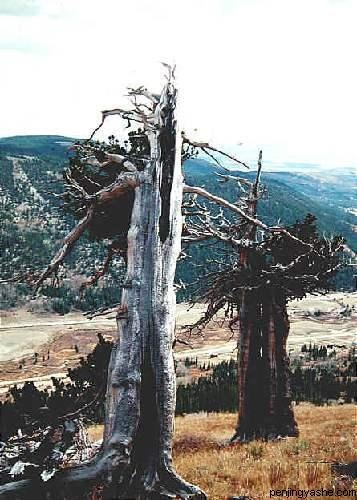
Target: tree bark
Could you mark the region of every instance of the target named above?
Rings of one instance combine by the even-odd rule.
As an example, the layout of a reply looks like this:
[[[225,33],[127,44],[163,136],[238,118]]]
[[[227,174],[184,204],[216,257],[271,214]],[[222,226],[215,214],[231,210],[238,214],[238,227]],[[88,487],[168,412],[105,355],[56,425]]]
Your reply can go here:
[[[237,378],[238,392],[238,404],[239,412],[236,430],[232,440],[246,441],[254,437],[260,427],[262,401],[258,391],[261,380],[261,306],[259,297],[255,291],[244,289],[242,293],[239,315],[238,364]],[[247,203],[248,213],[251,218],[255,219],[257,208],[258,193],[261,169],[261,158],[262,154],[260,151],[256,181],[251,186]],[[242,247],[240,251],[240,263],[243,268],[251,272],[254,267],[254,249]],[[249,241],[254,242],[256,238],[256,224],[249,224],[246,231],[246,236]]]
[[[180,252],[182,185],[181,160],[181,146],[175,118],[176,91],[168,85],[156,110],[157,131],[151,133],[150,140],[152,158],[148,171],[144,172],[142,183],[136,190],[130,230],[128,236],[128,261],[127,282],[129,286],[123,294],[122,309],[127,310],[127,318],[118,319],[120,343],[118,347],[108,394],[112,409],[106,424],[106,446],[125,447],[130,456],[128,481],[114,481],[110,493],[116,498],[144,498],[149,495],[165,498],[169,493],[183,496],[200,494],[199,490],[180,479],[172,469],[171,447],[175,404],[175,376],[172,351],[175,322],[175,295],[173,285],[177,258]]]
[[[263,302],[262,323],[263,327],[262,338],[263,336],[262,352],[263,366],[262,377],[265,382],[264,391],[264,409],[263,413],[264,417],[262,425],[264,436],[269,439],[273,439],[279,436],[298,436],[298,430],[291,403],[289,359],[286,348],[290,325],[287,311],[285,298],[279,293],[272,292]]]
[[[232,440],[246,441],[258,438],[273,439],[279,436],[298,436],[298,431],[291,404],[289,359],[286,350],[287,340],[290,326],[287,312],[285,296],[268,286],[264,289],[257,291],[243,290],[239,315],[238,364],[238,405],[239,411],[236,431]],[[254,219],[256,215],[261,166],[261,151],[260,153],[256,181],[251,187],[248,200],[248,214]],[[241,248],[240,255],[240,265],[249,271],[253,271],[256,265],[255,250],[250,248]],[[248,225],[247,232],[247,238],[253,242],[256,237],[256,225]]]
[[[109,368],[104,437],[102,450],[92,463],[68,470],[63,470],[39,489],[49,499],[66,499],[85,498],[95,489],[97,498],[112,499],[206,498],[200,489],[186,482],[175,473],[172,464],[171,448],[172,444],[176,390],[172,346],[174,338],[175,316],[175,294],[173,285],[177,259],[180,251],[181,227],[182,176],[181,167],[181,137],[177,128],[176,113],[176,90],[170,79],[164,88],[155,110],[154,126],[150,132],[151,160],[143,172],[139,172],[139,184],[135,189],[135,198],[128,237],[128,256],[126,285],[122,295],[121,312],[117,319],[119,340],[113,351]],[[24,498],[29,492],[29,482],[20,481],[17,489],[13,483],[0,488],[0,498]],[[27,489],[23,497],[19,494]]]
[[[298,436],[298,430],[291,403],[289,359],[286,348],[289,329],[289,322],[285,299],[270,289],[266,289],[264,293],[260,296],[250,291],[244,291],[240,311],[239,323],[240,327],[238,365],[238,400],[239,410],[237,428],[232,440],[246,441],[259,438],[266,439],[274,439],[280,436]]]
[[[260,427],[260,423],[262,408],[262,400],[259,392],[261,381],[261,341],[260,318],[260,305],[254,292],[243,290],[242,299],[239,315],[239,338],[238,361],[238,400],[239,416],[236,431],[233,440],[237,439],[244,441],[251,439],[257,432]]]

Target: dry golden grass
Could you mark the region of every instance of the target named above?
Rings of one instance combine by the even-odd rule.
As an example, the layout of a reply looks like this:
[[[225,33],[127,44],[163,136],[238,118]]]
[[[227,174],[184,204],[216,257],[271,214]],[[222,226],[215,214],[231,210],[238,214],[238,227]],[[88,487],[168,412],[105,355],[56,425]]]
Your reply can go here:
[[[271,443],[256,441],[246,444],[239,444],[232,446],[218,446],[226,439],[232,436],[237,416],[229,414],[213,414],[206,416],[187,415],[176,419],[176,435],[174,453],[175,467],[187,480],[197,484],[206,491],[210,499],[223,499],[235,495],[248,495],[255,499],[269,498],[270,489],[298,488],[305,489],[332,488],[334,483],[329,464],[309,463],[315,461],[332,461],[347,462],[356,460],[356,427],[357,407],[352,405],[333,407],[315,407],[311,405],[299,405],[295,411],[300,430],[300,437],[287,439]],[[191,441],[195,441],[194,448]]]
[[[247,444],[225,445],[224,443],[232,436],[237,416],[232,414],[189,415],[177,418],[174,448],[174,461],[176,469],[185,479],[200,486],[208,495],[211,500],[222,500],[235,495],[246,495],[253,499],[261,500],[270,497],[269,493],[271,489],[286,489],[290,488],[310,490],[320,488],[331,489],[335,486],[344,489],[357,489],[357,484],[349,480],[336,479],[332,474],[330,464],[326,463],[313,463],[320,461],[329,461],[345,462],[356,461],[357,407],[352,405],[329,407],[317,407],[301,403],[295,410],[300,432],[299,438],[292,438],[270,443],[255,441]],[[90,430],[91,439],[100,439],[102,428],[98,426]],[[342,497],[328,496],[336,499]]]

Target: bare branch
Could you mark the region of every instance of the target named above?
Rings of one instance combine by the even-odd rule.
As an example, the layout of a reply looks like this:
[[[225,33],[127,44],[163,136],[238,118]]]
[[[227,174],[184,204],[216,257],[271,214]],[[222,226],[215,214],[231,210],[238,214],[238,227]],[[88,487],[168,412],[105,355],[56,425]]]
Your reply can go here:
[[[290,239],[303,246],[309,248],[313,251],[313,246],[301,240],[290,233],[286,229],[278,227],[270,227],[268,226],[258,219],[251,216],[244,212],[242,209],[220,197],[214,195],[204,189],[199,187],[193,186],[184,185],[184,192],[197,194],[213,202],[238,214],[250,223],[262,229],[267,232],[274,233],[279,233],[283,234]]]
[[[204,241],[213,237],[212,234],[208,233],[200,233],[202,234],[193,235],[195,234],[189,235],[187,235],[181,238],[182,242],[185,243],[192,243],[197,242]]]
[[[202,151],[214,161],[219,167],[228,172],[228,171],[231,171],[226,167],[212,154],[206,149],[208,148],[202,147],[201,146]]]
[[[209,303],[205,312],[203,316],[192,325],[185,325],[183,328],[186,332],[191,333],[197,329],[204,329],[211,320],[219,311],[225,304],[226,299],[223,295],[216,303]]]
[[[207,231],[211,236],[216,238],[226,243],[229,243],[234,246],[238,248],[242,248],[254,246],[254,242],[252,240],[243,238],[241,239],[237,239],[232,236],[229,236],[224,234],[216,228],[209,224],[202,221],[203,226],[204,226]]]
[[[96,317],[106,315],[117,311],[117,310],[121,303],[117,303],[111,306],[107,306],[101,307],[95,310],[85,312],[84,314],[88,319],[92,319]]]
[[[108,250],[106,258],[101,269],[96,270],[93,276],[92,276],[86,281],[81,285],[80,290],[81,294],[88,287],[95,285],[99,280],[101,278],[107,274],[110,268],[114,255],[118,255],[124,258],[125,262],[127,257],[127,241],[123,239],[123,240],[114,242],[108,246]]]
[[[101,278],[106,274],[108,273],[111,264],[113,259],[114,253],[113,249],[109,247],[107,256],[105,260],[102,268],[96,271],[94,275],[86,281],[80,286],[80,291],[82,294],[84,290],[88,287],[95,285],[99,280]]]
[[[95,404],[104,393],[105,389],[105,385],[103,385],[99,390],[94,398],[88,403],[77,410],[71,413],[66,414],[62,416],[58,417],[58,420],[64,420],[69,419],[75,417],[79,415]]]
[[[63,245],[52,260],[48,267],[42,274],[35,284],[34,291],[37,292],[39,288],[45,280],[48,277],[57,270],[62,263],[65,258],[71,251],[75,243],[81,236],[90,223],[93,217],[94,213],[94,207],[90,207],[87,213],[71,231],[65,238]]]
[[[244,178],[237,176],[227,174],[223,174],[217,173],[215,174],[220,177],[222,180],[219,182],[226,182],[229,180],[233,180],[239,184],[243,184],[249,186],[249,188],[252,184],[251,182]],[[243,187],[241,186],[240,186],[241,188]]]
[[[102,111],[102,119],[99,125],[95,128],[86,142],[86,143],[91,141],[96,133],[97,133],[104,124],[105,120],[108,116],[113,116],[118,115],[125,119],[129,121],[128,126],[130,126],[130,122],[133,121],[143,124],[144,123],[149,126],[148,120],[151,115],[145,115],[145,120],[143,120],[143,115],[138,109],[134,110],[126,110],[119,108],[114,108],[114,109]]]
[[[57,270],[65,258],[71,251],[75,243],[81,236],[92,220],[97,207],[107,202],[120,197],[127,191],[136,187],[139,182],[138,174],[128,173],[123,173],[118,176],[116,181],[109,186],[99,191],[93,195],[88,195],[86,192],[86,201],[91,203],[86,214],[65,238],[63,245],[57,253],[47,268],[42,274],[35,284],[34,292],[37,292],[44,280]]]
[[[260,180],[261,173],[262,167],[262,150],[260,150],[259,153],[258,163],[258,167],[256,177],[253,188],[252,193],[255,198],[258,196],[258,192]]]
[[[177,342],[178,343],[179,343],[184,345],[190,347],[190,349],[193,349],[193,345],[189,342],[178,337],[175,337],[173,345],[174,348]]]
[[[89,137],[87,141],[84,142],[90,142],[103,125],[105,120],[105,118],[102,114],[102,119],[100,123],[92,132]]]
[[[241,161],[235,157],[229,154],[214,147],[210,146],[210,144],[205,142],[198,142],[192,141],[185,137],[184,133],[182,133],[183,139],[183,143],[186,143],[194,147],[201,149],[207,154],[212,157],[212,155],[206,152],[209,150],[217,153],[232,160],[233,161],[243,166],[248,169],[250,169],[250,167],[245,163]],[[218,160],[213,157],[214,160],[221,166],[223,166],[217,161]],[[231,171],[225,167],[222,168],[226,169],[224,170]]]
[[[214,195],[204,189],[199,187],[193,186],[184,185],[184,192],[189,193],[197,194],[217,204],[234,212],[238,214],[249,222],[255,225],[268,232],[270,231],[270,227],[265,224],[259,220],[252,217],[245,213],[242,209],[220,197]]]
[[[90,195],[89,194],[83,187],[79,185],[75,179],[73,177],[70,170],[68,168],[64,173],[64,177],[67,184],[76,191],[78,192],[81,197],[85,200],[89,200]]]
[[[155,105],[159,103],[160,97],[160,95],[149,92],[145,87],[141,86],[135,89],[130,87],[128,87],[130,97],[131,96],[141,96],[145,97]]]

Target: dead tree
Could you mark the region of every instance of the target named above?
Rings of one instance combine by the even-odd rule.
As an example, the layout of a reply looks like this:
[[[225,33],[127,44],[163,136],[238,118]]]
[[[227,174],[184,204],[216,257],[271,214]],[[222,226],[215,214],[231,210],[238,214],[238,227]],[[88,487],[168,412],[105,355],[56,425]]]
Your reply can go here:
[[[339,268],[339,253],[343,247],[343,239],[338,237],[328,240],[319,236],[315,224],[315,218],[311,216],[289,228],[268,227],[257,218],[256,213],[260,190],[260,180],[262,155],[260,151],[256,178],[254,182],[231,175],[220,175],[223,182],[234,181],[249,188],[247,196],[232,204],[199,188],[187,187],[186,191],[201,196],[239,215],[241,220],[228,220],[223,213],[213,218],[209,209],[194,199],[186,204],[188,219],[186,240],[190,241],[214,238],[228,245],[233,265],[222,264],[223,270],[209,274],[198,294],[198,299],[208,302],[205,314],[193,327],[204,327],[220,310],[225,308],[231,329],[238,326],[238,399],[239,413],[236,432],[232,440],[248,440],[256,438],[273,439],[279,436],[296,436],[298,432],[292,408],[289,381],[289,361],[286,347],[289,330],[287,303],[289,299],[302,297],[310,292],[328,290],[329,280]]]
[[[239,313],[238,382],[238,400],[239,414],[236,433],[233,439],[246,440],[253,437],[274,438],[278,436],[298,436],[298,431],[292,408],[289,380],[289,363],[286,347],[289,330],[289,322],[286,304],[286,297],[273,287],[269,287],[263,293],[254,289],[243,288],[241,294],[241,301]],[[240,249],[239,254],[241,269],[249,273],[255,273],[257,260],[256,251],[253,247],[257,240],[256,235],[256,226],[250,223],[245,230],[246,236],[253,246]],[[259,195],[260,179],[262,164],[262,151],[260,151],[256,178],[255,182],[251,184],[246,202],[248,213],[252,216],[256,216]]]
[[[173,469],[171,451],[175,402],[175,376],[172,351],[175,321],[175,295],[173,285],[177,258],[180,251],[182,182],[181,163],[181,136],[178,130],[176,115],[177,92],[171,70],[169,79],[160,95],[149,94],[144,88],[130,90],[134,107],[130,112],[118,109],[103,112],[103,121],[107,115],[117,114],[130,121],[139,122],[143,128],[139,134],[147,138],[145,155],[139,158],[132,154],[100,152],[105,162],[98,160],[98,149],[88,144],[78,145],[82,152],[87,151],[95,156],[93,162],[103,169],[109,164],[120,165],[120,171],[113,182],[104,188],[96,190],[95,181],[88,178],[87,190],[68,172],[67,183],[77,200],[83,215],[78,224],[66,238],[63,246],[36,284],[37,288],[59,267],[75,242],[100,214],[104,206],[126,196],[126,209],[130,211],[130,222],[127,231],[127,274],[117,317],[118,331],[118,342],[112,354],[109,370],[104,438],[100,453],[90,463],[59,471],[46,483],[35,483],[29,479],[0,486],[0,498],[27,498],[35,492],[45,498],[67,499],[88,498],[95,490],[96,498],[205,498],[200,489],[184,481]],[[144,96],[147,102],[136,102]]]

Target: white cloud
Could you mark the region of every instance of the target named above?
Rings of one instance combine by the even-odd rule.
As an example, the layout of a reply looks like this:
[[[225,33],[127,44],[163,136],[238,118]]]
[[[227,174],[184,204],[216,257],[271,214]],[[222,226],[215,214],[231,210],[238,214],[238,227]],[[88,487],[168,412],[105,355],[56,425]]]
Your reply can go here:
[[[247,144],[246,151],[265,145],[270,159],[280,161],[281,155],[287,161],[294,159],[323,162],[357,162],[354,141],[355,132],[357,73],[354,62],[357,34],[354,24],[357,13],[357,2],[329,0],[222,0],[104,0],[100,2],[88,0],[42,0],[37,6],[36,15],[18,16],[0,16],[1,114],[0,135],[35,133],[60,133],[85,137],[98,121],[100,110],[123,103],[122,96],[126,86],[143,84],[159,89],[162,73],[158,61],[177,62],[183,126],[189,130],[198,129],[200,136],[221,144],[235,144],[241,141]],[[16,6],[27,3],[16,0]]]
[[[0,7],[0,15],[15,16],[32,16],[37,15],[40,11],[40,4],[39,0],[1,0]]]

